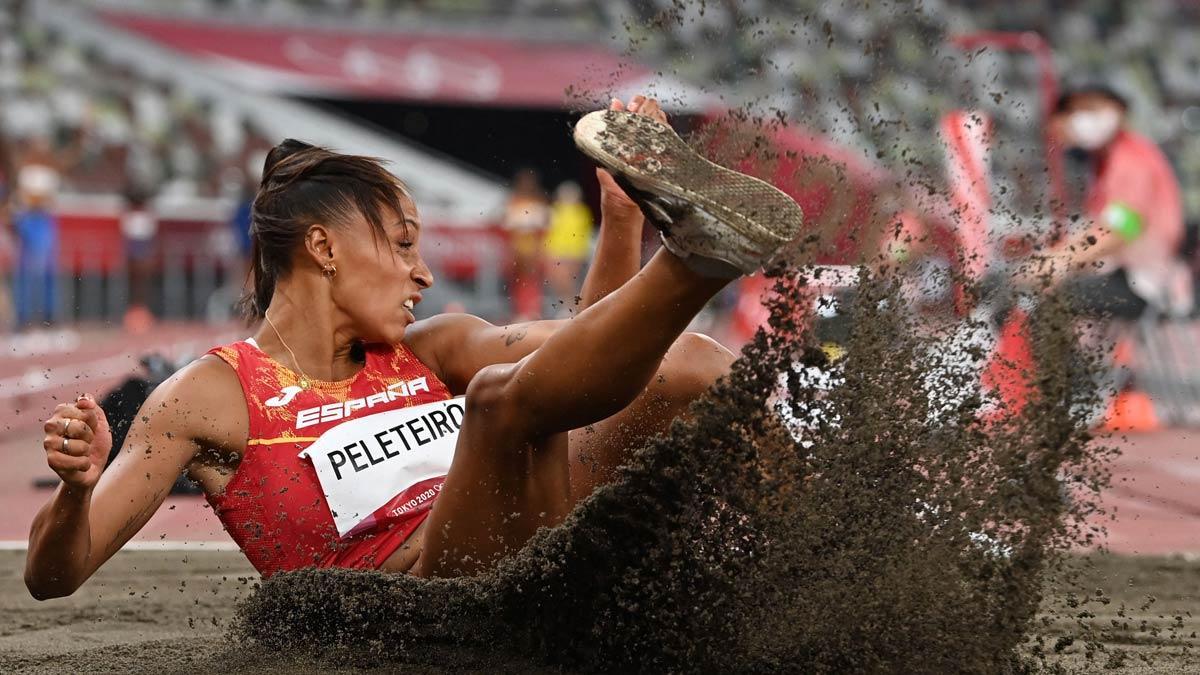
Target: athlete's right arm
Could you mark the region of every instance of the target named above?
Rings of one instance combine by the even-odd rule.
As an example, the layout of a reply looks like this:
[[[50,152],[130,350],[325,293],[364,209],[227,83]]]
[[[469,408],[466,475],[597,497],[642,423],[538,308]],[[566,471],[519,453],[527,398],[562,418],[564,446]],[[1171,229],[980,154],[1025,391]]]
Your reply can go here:
[[[104,465],[112,440],[104,413],[90,396],[59,407],[45,425],[46,437],[44,443],[48,463],[63,480],[52,498],[36,516],[31,528],[24,582],[34,598],[43,599],[70,595],[147,522],[168,494],[173,483],[202,446],[212,447],[213,429],[229,419],[229,397],[241,402],[240,388],[230,368],[208,356],[180,370],[152,393],[133,422],[121,452],[106,471]],[[62,433],[68,420],[72,427],[64,449]],[[237,391],[230,391],[230,379]]]

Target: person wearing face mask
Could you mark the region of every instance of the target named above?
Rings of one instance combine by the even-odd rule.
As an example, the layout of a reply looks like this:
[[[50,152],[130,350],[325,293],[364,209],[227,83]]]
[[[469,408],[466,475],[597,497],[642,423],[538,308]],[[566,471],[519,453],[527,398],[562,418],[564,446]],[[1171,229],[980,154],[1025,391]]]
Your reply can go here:
[[[1033,276],[1043,278],[1048,272],[1052,283],[1062,283],[1078,300],[1082,310],[1091,315],[1108,314],[1124,318],[1136,318],[1149,306],[1168,314],[1186,314],[1192,307],[1186,270],[1176,256],[1185,232],[1179,183],[1164,153],[1153,141],[1127,127],[1128,101],[1105,86],[1089,86],[1066,91],[1059,99],[1052,125],[1063,145],[1086,153],[1090,166],[1090,179],[1081,220],[1061,244],[1044,257],[1045,266],[1036,266]]]

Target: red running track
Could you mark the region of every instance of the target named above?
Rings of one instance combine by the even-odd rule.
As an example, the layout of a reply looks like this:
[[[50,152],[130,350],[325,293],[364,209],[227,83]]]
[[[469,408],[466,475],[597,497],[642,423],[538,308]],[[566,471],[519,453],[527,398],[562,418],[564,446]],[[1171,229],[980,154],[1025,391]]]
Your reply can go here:
[[[0,398],[9,414],[0,432],[0,540],[1,546],[19,546],[27,539],[29,523],[51,491],[33,487],[34,478],[54,477],[43,461],[40,423],[60,400],[70,400],[83,391],[99,393],[136,369],[139,356],[152,348],[178,355],[204,353],[210,346],[242,337],[246,330],[229,325],[162,324],[149,336],[129,337],[115,330],[95,329],[43,335],[0,344]],[[1102,498],[1109,515],[1096,520],[1108,530],[1107,544],[1113,552],[1144,555],[1177,554],[1200,555],[1200,445],[1190,430],[1166,430],[1111,439],[1124,451],[1114,464],[1112,486]],[[202,497],[171,497],[134,540],[140,546],[232,546]]]
[[[1113,520],[1099,520],[1108,530],[1107,544],[1113,552],[1144,555],[1179,554],[1200,555],[1200,444],[1195,430],[1172,429],[1111,438],[1111,442],[1120,447],[1122,453],[1113,464],[1112,486],[1101,496],[1103,505]]]

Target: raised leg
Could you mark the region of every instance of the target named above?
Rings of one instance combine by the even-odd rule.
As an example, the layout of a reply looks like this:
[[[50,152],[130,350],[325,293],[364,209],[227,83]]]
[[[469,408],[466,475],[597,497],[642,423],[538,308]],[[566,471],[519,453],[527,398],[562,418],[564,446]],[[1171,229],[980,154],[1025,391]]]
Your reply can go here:
[[[698,276],[671,254],[661,250],[634,279],[578,316],[520,363],[487,367],[472,380],[466,395],[467,414],[460,434],[454,462],[426,526],[422,552],[412,572],[420,576],[450,576],[477,573],[524,544],[539,527],[559,522],[573,504],[567,431],[606,420],[632,404],[647,388],[669,349],[703,305],[728,282]]]

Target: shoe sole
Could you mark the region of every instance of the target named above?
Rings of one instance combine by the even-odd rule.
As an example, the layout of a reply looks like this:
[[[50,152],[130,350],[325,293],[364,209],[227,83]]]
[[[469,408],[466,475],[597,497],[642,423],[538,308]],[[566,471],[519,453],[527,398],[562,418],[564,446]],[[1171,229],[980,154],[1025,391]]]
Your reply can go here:
[[[576,125],[573,136],[578,148],[607,169],[623,177],[639,190],[676,198],[697,207],[725,225],[766,253],[772,252],[791,241],[799,234],[803,224],[803,212],[793,199],[769,183],[715,164],[698,154],[669,127],[647,116],[623,111],[606,110],[588,113]]]

